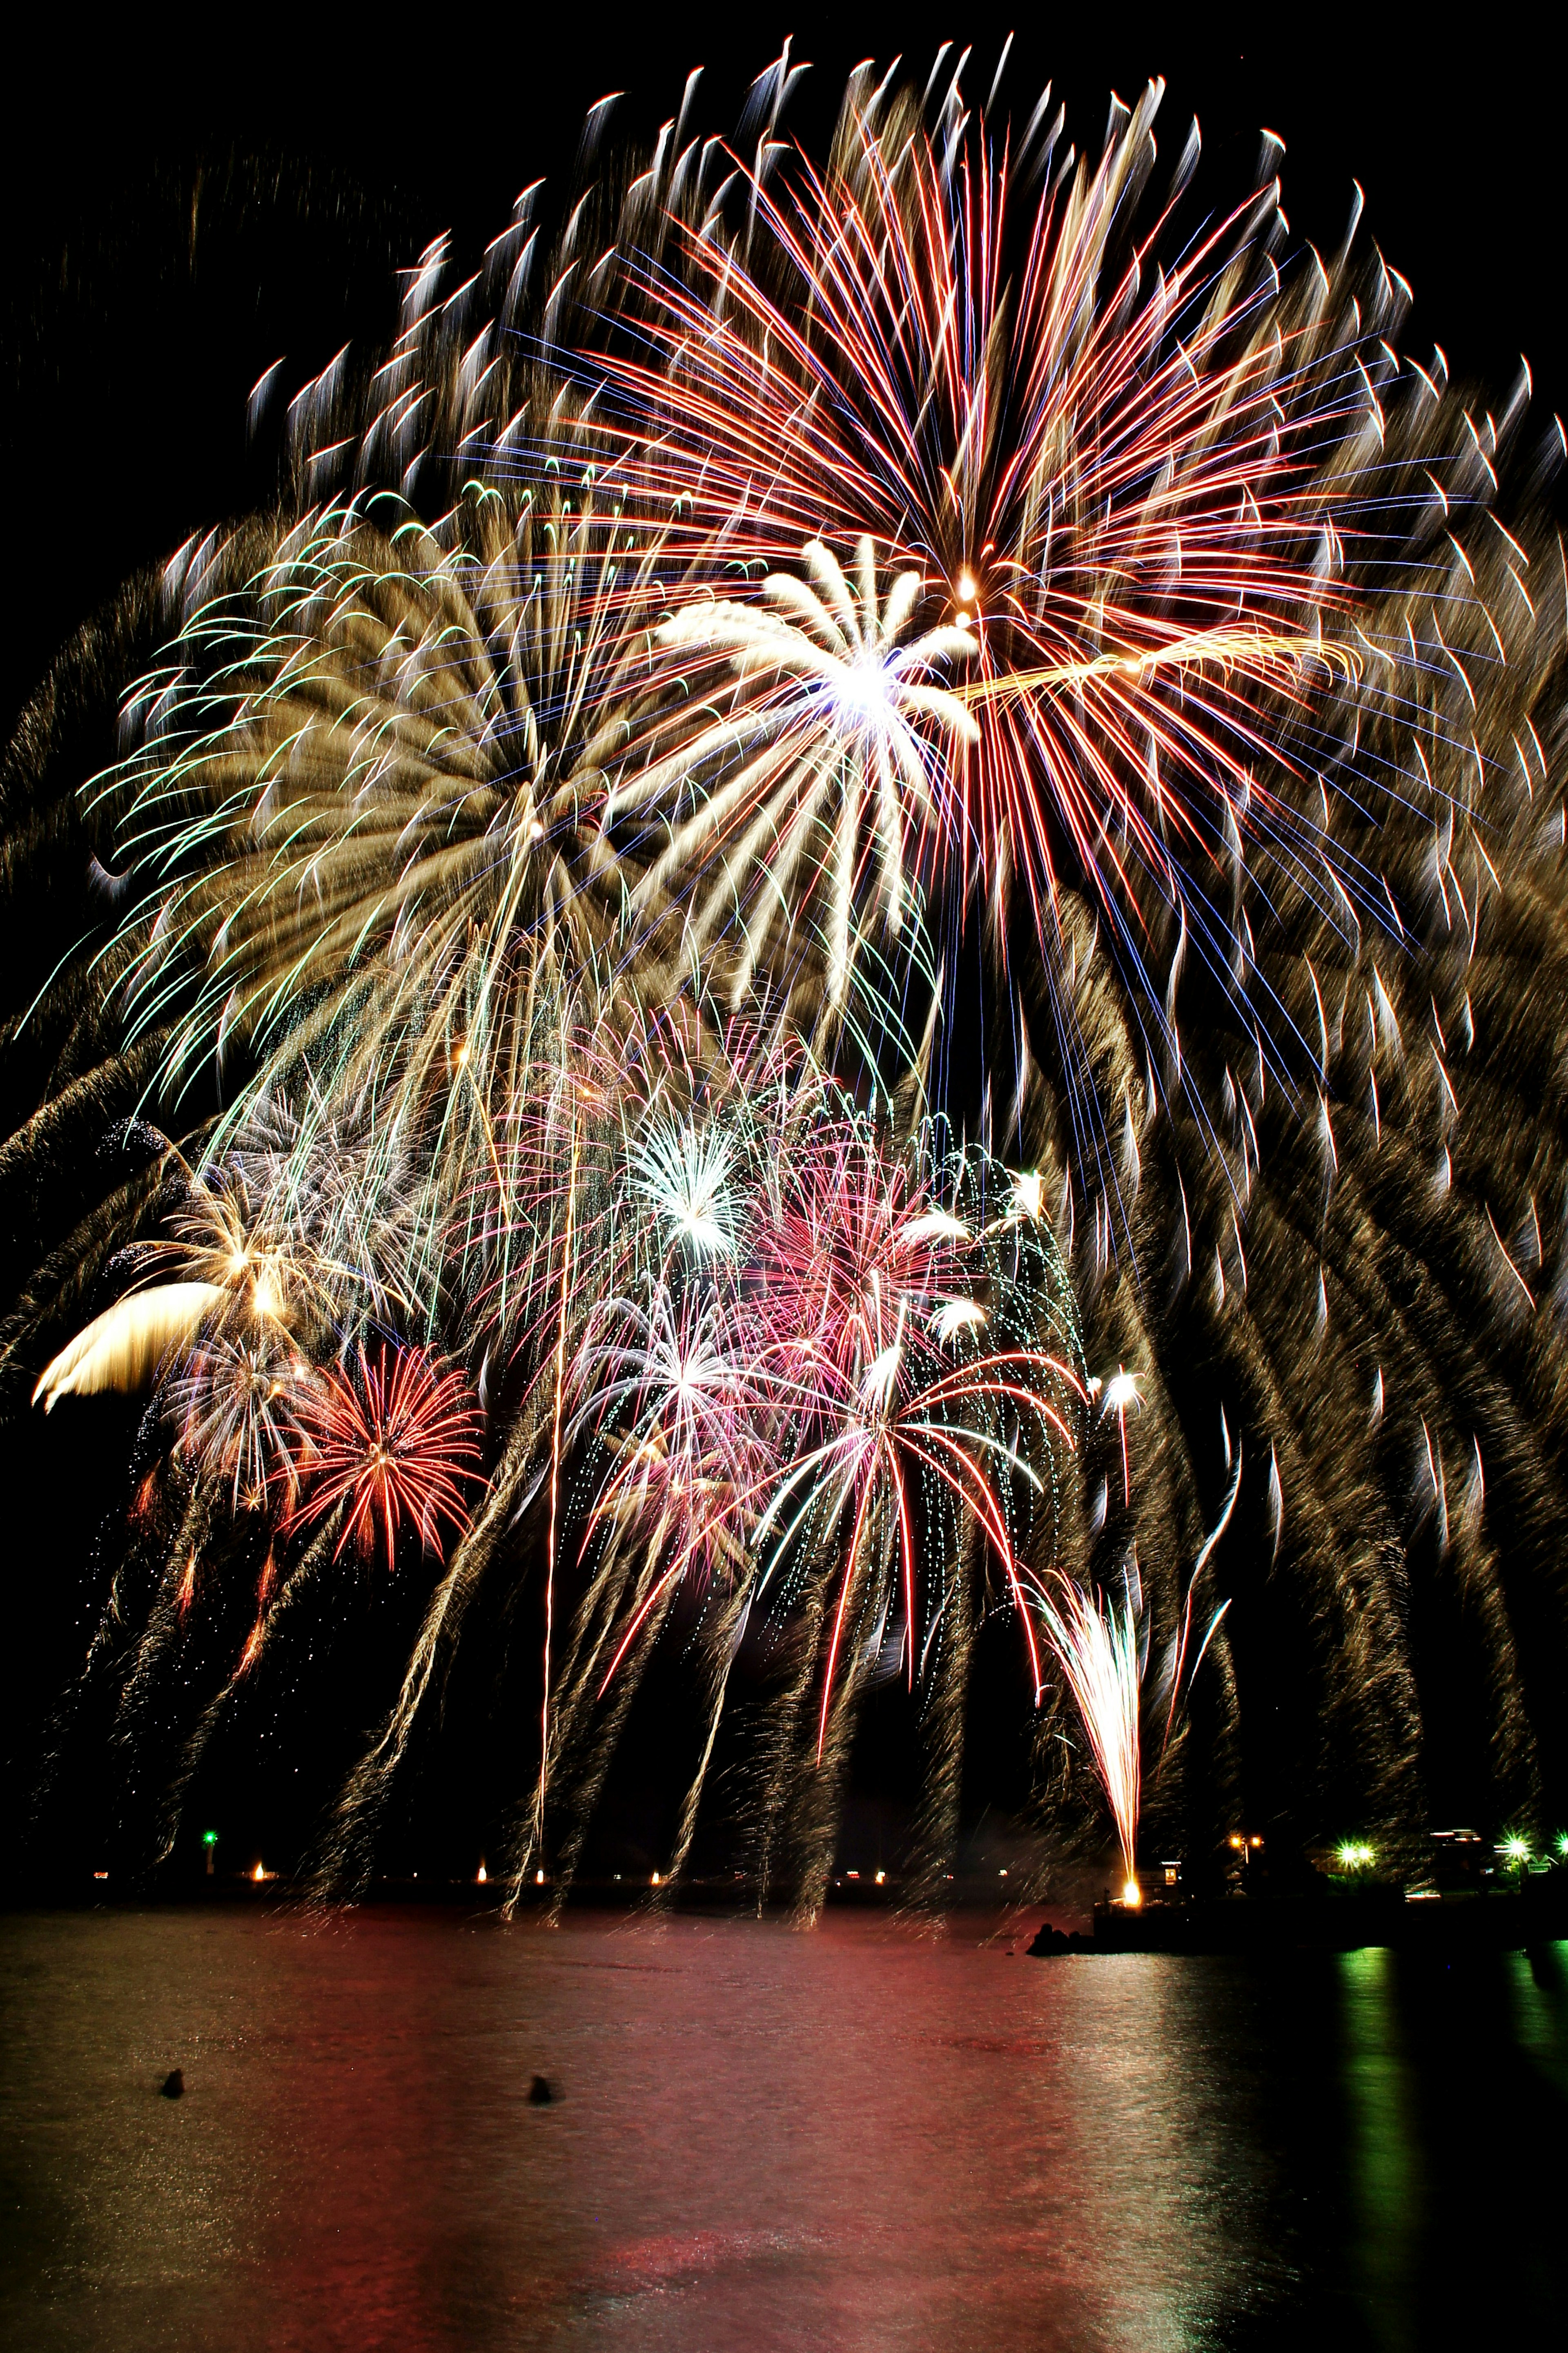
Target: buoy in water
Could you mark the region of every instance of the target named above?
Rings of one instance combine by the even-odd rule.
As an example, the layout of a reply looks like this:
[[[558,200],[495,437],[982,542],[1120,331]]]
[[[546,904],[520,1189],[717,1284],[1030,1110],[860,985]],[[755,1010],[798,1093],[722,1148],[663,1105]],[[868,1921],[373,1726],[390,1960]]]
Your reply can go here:
[[[553,2104],[557,2095],[550,2081],[543,2075],[535,2073],[532,2077],[528,2096],[530,2105],[541,2105]]]
[[[182,2070],[177,2067],[169,2072],[160,2088],[162,2096],[171,2100],[178,2100],[184,2096],[185,2087]]]

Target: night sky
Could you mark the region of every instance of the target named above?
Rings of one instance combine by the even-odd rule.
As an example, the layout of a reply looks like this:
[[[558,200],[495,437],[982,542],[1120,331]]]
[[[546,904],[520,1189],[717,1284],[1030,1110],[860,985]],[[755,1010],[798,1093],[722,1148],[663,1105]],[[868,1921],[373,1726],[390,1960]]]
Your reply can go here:
[[[777,36],[753,10],[660,12],[631,24],[618,12],[531,30],[525,11],[484,50],[478,26],[351,43],[296,16],[256,15],[231,45],[210,30],[128,43],[119,54],[49,40],[0,154],[9,229],[3,347],[12,589],[0,694],[8,720],[63,639],[128,573],[266,489],[246,467],[245,397],[264,369],[285,355],[291,384],[318,370],[348,338],[384,333],[394,317],[394,271],[442,230],[477,258],[524,184],[570,174],[586,107],[620,87],[619,134],[652,133],[677,107],[688,67],[704,65],[707,125],[730,126],[749,82],[793,28],[795,56],[815,61],[791,119],[809,137],[828,126],[846,70],[864,56],[905,53],[922,72],[948,27],[916,11],[808,9],[780,14]],[[1293,231],[1326,248],[1338,245],[1357,179],[1384,255],[1415,287],[1411,350],[1442,342],[1456,375],[1505,394],[1523,349],[1544,402],[1563,402],[1563,324],[1548,259],[1561,197],[1557,87],[1545,56],[1545,12],[1513,8],[1493,47],[1396,11],[1292,13],[1293,39],[1259,32],[1265,11],[1238,15],[1231,36],[1191,30],[1189,11],[1110,12],[1105,35],[1021,33],[1007,69],[1015,105],[1053,79],[1079,146],[1098,146],[1110,88],[1128,97],[1153,74],[1167,78],[1163,135],[1179,138],[1195,110],[1205,136],[1205,183],[1216,204],[1251,182],[1265,126],[1285,138],[1284,203]],[[963,12],[975,52],[965,85],[983,99],[1014,13],[988,6]]]
[[[417,35],[357,17],[358,37],[320,33],[311,11],[255,12],[223,38],[194,28],[90,49],[80,21],[43,38],[31,72],[16,77],[1,157],[9,248],[1,300],[9,618],[0,647],[6,735],[58,651],[130,573],[164,558],[188,533],[267,500],[274,452],[246,447],[247,394],[280,356],[290,390],[353,338],[382,339],[394,323],[397,269],[443,230],[476,259],[526,183],[569,180],[586,106],[619,88],[618,136],[649,135],[676,110],[689,67],[709,69],[697,121],[726,131],[750,82],[793,29],[795,56],[816,62],[789,123],[819,142],[850,65],[901,50],[922,77],[946,26],[904,11],[796,9],[775,19],[748,10],[660,12],[623,31],[619,12],[556,12],[536,31],[527,14],[425,19]],[[1559,89],[1545,55],[1544,12],[1473,16],[1465,40],[1409,13],[1359,38],[1357,10],[1292,14],[1289,37],[1258,38],[1258,16],[1239,17],[1231,35],[1188,32],[1180,10],[1143,22],[1120,10],[1103,37],[1033,31],[1015,42],[1006,87],[1024,113],[1052,78],[1079,144],[1098,151],[1110,88],[1130,98],[1153,74],[1168,79],[1161,139],[1179,141],[1194,109],[1205,136],[1202,188],[1217,209],[1254,184],[1264,125],[1286,140],[1283,204],[1295,237],[1337,248],[1359,179],[1373,236],[1417,298],[1404,341],[1417,358],[1442,343],[1454,377],[1503,398],[1526,352],[1543,413],[1568,398],[1555,244],[1561,216]],[[42,1426],[22,1408],[1,1433],[8,1494],[3,1718],[8,1846],[25,1820],[52,1704],[80,1653],[97,1606],[87,1559],[104,1513],[120,1499],[133,1409],[104,1402]],[[300,1746],[282,1739],[241,1838],[299,1834],[286,1794]],[[344,1666],[344,1723],[317,1735],[349,1754],[375,1711],[374,1654]],[[0,1012],[12,1018],[44,976],[38,940],[0,942]],[[965,9],[970,95],[984,100],[1010,13]],[[26,1263],[26,1203],[0,1203],[7,1268]],[[7,1130],[31,1107],[14,1058],[0,1072]],[[113,751],[110,740],[61,745],[58,763],[84,773]],[[402,1619],[387,1600],[386,1658],[398,1653]],[[451,1768],[483,1778],[481,1757]],[[1507,37],[1480,47],[1494,20]]]

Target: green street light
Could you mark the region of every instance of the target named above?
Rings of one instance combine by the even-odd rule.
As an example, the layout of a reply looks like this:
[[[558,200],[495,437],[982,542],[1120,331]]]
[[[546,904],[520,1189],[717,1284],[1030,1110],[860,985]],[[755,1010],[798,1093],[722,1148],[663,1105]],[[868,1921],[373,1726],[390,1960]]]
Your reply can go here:
[[[203,1833],[202,1841],[205,1853],[205,1868],[206,1875],[215,1875],[215,1852],[219,1835],[216,1831],[208,1830]]]

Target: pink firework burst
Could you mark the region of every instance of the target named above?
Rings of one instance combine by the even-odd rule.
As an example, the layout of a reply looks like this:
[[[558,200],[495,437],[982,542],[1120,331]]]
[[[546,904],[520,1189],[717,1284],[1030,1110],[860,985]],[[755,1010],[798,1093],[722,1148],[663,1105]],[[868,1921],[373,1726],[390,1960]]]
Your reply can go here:
[[[892,1155],[870,1123],[852,1114],[821,1125],[789,1174],[759,1253],[754,1293],[771,1361],[794,1406],[788,1461],[774,1473],[755,1540],[768,1548],[763,1584],[804,1545],[835,1558],[837,1585],[820,1704],[819,1744],[826,1738],[840,1651],[858,1603],[883,1580],[874,1563],[886,1562],[899,1587],[908,1676],[913,1683],[921,1547],[946,1550],[953,1518],[973,1520],[1000,1565],[1024,1634],[1036,1696],[1040,1691],[1040,1659],[1009,1525],[1012,1487],[1040,1484],[1027,1460],[1040,1443],[1070,1447],[1082,1387],[1066,1355],[1041,1345],[1011,1291],[1004,1257],[990,1247],[1004,1226],[979,1227],[961,1160],[943,1171]]]
[[[755,1289],[758,1305],[786,1372],[815,1390],[825,1365],[837,1381],[850,1381],[890,1343],[893,1324],[916,1317],[917,1345],[938,1362],[931,1318],[967,1295],[971,1271],[963,1256],[973,1239],[963,1219],[936,1202],[903,1161],[887,1153],[868,1124],[852,1116],[822,1121],[781,1175],[776,1215],[759,1237]]]

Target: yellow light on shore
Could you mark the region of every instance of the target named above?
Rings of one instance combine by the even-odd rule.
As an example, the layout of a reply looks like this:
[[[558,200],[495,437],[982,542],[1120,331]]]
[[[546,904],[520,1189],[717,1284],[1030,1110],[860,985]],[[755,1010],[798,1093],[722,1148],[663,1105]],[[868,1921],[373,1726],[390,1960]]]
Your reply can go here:
[[[258,1883],[264,1880],[264,1871],[263,1864],[258,1861],[254,1869],[253,1877],[255,1882]]]
[[[1122,1893],[1122,1900],[1128,1907],[1136,1908],[1141,1905],[1142,1899],[1141,1888],[1135,1878],[1130,1877],[1125,1883]]]
[[[478,1883],[486,1883],[488,1877],[486,1864],[482,1861],[479,1866],[477,1875]]]

